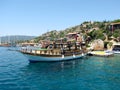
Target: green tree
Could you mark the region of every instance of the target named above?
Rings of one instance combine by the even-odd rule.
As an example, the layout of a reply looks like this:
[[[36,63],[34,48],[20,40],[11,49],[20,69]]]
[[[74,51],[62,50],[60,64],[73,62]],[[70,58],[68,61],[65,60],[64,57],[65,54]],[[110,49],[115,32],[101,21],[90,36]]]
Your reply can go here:
[[[118,20],[111,21],[114,23],[120,22],[120,19],[116,19]]]
[[[113,32],[113,35],[115,38],[120,37],[120,29],[116,30]]]
[[[64,32],[60,32],[59,34],[60,38],[63,38],[65,36]]]
[[[95,39],[100,39],[104,40],[105,38],[104,33],[103,35],[103,30],[95,30],[91,31],[88,35],[94,40]]]

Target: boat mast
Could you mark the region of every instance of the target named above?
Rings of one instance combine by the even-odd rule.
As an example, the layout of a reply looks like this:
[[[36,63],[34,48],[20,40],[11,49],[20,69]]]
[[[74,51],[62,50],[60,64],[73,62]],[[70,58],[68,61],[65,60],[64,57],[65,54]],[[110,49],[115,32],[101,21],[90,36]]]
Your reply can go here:
[[[10,44],[10,36],[8,36],[8,40],[7,43]]]

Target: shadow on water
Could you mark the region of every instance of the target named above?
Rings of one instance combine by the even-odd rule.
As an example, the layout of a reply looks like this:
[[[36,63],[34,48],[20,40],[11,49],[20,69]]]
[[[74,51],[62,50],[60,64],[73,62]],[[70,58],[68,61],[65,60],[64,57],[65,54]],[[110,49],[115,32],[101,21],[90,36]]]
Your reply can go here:
[[[34,71],[40,71],[38,72],[43,71],[48,71],[53,72],[58,71],[65,70],[73,68],[76,68],[86,60],[88,59],[86,58],[82,58],[84,59],[80,59],[68,61],[54,62],[44,62],[30,63],[25,67],[27,70]]]

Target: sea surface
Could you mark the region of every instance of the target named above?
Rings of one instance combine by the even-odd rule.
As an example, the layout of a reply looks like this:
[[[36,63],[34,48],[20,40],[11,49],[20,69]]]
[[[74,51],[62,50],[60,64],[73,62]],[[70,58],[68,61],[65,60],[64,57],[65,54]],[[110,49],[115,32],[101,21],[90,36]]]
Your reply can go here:
[[[83,59],[74,60],[72,61],[61,62],[47,63],[39,62],[41,63],[29,63],[29,62],[25,56],[19,52],[15,51],[8,50],[8,48],[6,47],[0,47],[0,90],[120,90],[120,54],[116,55],[113,57],[107,57],[109,58],[103,57],[97,57],[91,56],[93,57],[88,57],[88,56]]]

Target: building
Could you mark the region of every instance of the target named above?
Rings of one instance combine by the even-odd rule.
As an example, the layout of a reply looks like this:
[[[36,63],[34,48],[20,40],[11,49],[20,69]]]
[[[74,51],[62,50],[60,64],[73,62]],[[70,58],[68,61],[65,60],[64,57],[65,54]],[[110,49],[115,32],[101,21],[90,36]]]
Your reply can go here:
[[[116,22],[118,23],[111,23],[110,25],[110,29],[112,32],[117,29],[120,29],[120,22]]]
[[[72,41],[77,40],[78,35],[76,34],[79,34],[75,32],[73,33],[68,33],[66,36],[68,41],[69,40],[74,40]]]
[[[66,36],[68,41],[72,41],[83,42],[84,40],[82,33],[80,34],[76,32],[72,33],[68,33]]]

